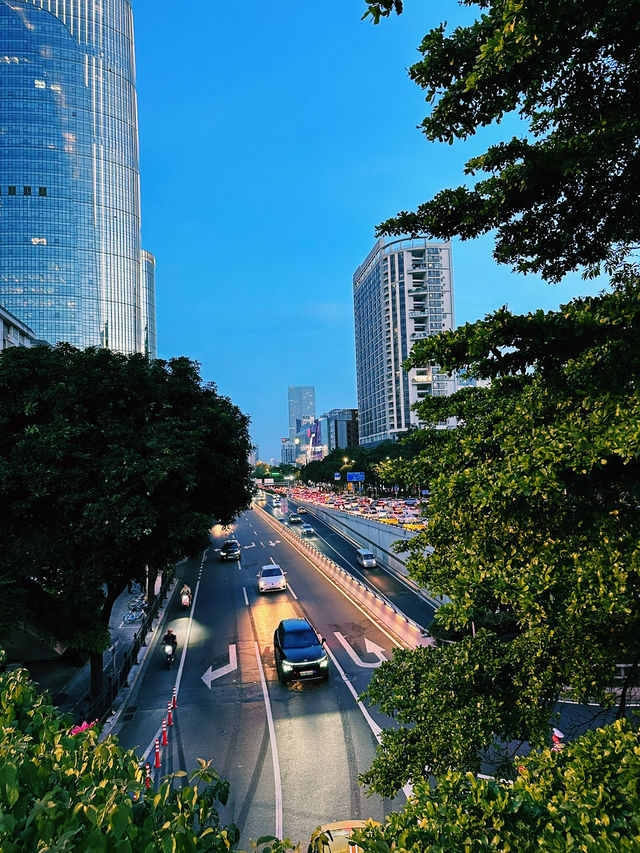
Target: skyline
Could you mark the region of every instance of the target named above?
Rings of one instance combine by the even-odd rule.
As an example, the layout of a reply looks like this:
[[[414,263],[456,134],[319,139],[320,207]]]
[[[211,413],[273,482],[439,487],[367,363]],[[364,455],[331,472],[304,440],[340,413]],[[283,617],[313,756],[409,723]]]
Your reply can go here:
[[[143,245],[156,256],[158,355],[164,359],[183,354],[201,363],[201,374],[252,418],[251,433],[263,459],[280,458],[280,439],[288,434],[287,391],[289,385],[315,385],[317,412],[356,406],[352,275],[375,245],[374,225],[403,209],[413,209],[443,187],[463,184],[463,163],[498,138],[517,131],[516,121],[482,131],[471,141],[450,146],[428,143],[416,127],[427,112],[422,91],[407,77],[406,68],[418,59],[417,47],[426,31],[446,17],[451,27],[469,18],[469,11],[450,3],[444,11],[422,14],[417,4],[408,4],[404,14],[377,25],[360,20],[366,4],[354,1],[332,10],[331,17],[321,18],[312,4],[283,2],[276,13],[251,1],[240,8],[204,6],[196,15],[179,15],[148,0],[133,0],[139,117]],[[451,241],[456,325],[475,321],[506,303],[514,313],[554,308],[576,296],[601,291],[603,283],[570,276],[561,285],[549,285],[534,276],[517,275],[493,262],[490,236],[465,243]]]

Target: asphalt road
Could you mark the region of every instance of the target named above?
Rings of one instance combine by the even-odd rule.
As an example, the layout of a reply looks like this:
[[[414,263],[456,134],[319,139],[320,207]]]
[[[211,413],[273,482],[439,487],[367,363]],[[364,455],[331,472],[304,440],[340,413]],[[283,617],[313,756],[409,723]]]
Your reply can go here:
[[[231,796],[221,812],[222,821],[236,823],[241,831],[241,844],[248,850],[249,840],[270,833],[306,844],[313,829],[321,823],[348,818],[372,817],[379,820],[405,800],[401,793],[395,802],[368,795],[358,783],[358,775],[370,766],[377,744],[375,733],[391,722],[355,701],[381,660],[390,657],[397,642],[310,564],[304,556],[284,540],[257,512],[249,511],[239,518],[233,531],[242,545],[241,561],[221,562],[219,549],[225,533],[216,529],[211,546],[201,559],[180,564],[179,571],[195,592],[192,612],[182,612],[175,595],[167,618],[179,641],[176,665],[168,671],[160,643],[152,649],[117,732],[122,744],[154,759],[153,743],[175,684],[179,699],[157,777],[180,770],[193,771],[201,757],[231,782]],[[273,633],[281,618],[304,615],[325,638],[331,661],[329,682],[295,682],[284,687],[278,682],[273,659]],[[287,571],[288,591],[260,595],[256,577],[260,565],[276,561]]]
[[[386,597],[403,613],[426,630],[433,620],[435,609],[422,595],[417,593],[416,588],[390,572],[382,564],[374,568],[365,569],[359,565],[356,559],[356,546],[315,516],[311,510],[300,517],[314,528],[315,533],[307,538],[317,549],[351,574]],[[288,517],[290,512],[295,512],[297,507],[302,505],[283,498],[280,507],[273,507],[273,498],[270,494],[267,500],[261,501],[259,505],[281,523],[286,524],[292,532],[297,533],[300,529],[300,524],[289,524]]]

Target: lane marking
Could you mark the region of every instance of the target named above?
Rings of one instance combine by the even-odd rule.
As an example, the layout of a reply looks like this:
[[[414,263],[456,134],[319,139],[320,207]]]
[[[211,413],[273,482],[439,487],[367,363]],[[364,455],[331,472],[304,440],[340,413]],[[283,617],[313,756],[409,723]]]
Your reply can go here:
[[[275,802],[276,815],[275,816],[275,833],[276,838],[283,838],[283,814],[282,791],[281,777],[273,716],[271,706],[266,680],[262,663],[258,643],[254,641],[255,650],[264,700],[271,746],[272,760],[274,772]]]
[[[243,594],[246,607],[247,606],[249,606],[249,603],[247,595],[246,587],[243,587]]]
[[[363,668],[378,668],[382,662],[388,660],[384,654],[384,649],[371,641],[365,637],[365,648],[367,652],[376,656],[378,660],[372,663],[363,661],[343,635],[341,632],[333,632],[336,637],[349,656],[356,665]]]
[[[202,556],[199,573],[192,600],[192,604],[187,627],[185,643],[183,643],[181,657],[175,684],[176,700],[179,693],[180,684],[184,667],[191,629],[193,622],[195,607],[200,585],[203,566],[207,555],[207,549],[205,549]],[[155,740],[160,737],[162,726],[161,724],[142,756],[143,764],[155,746]]]
[[[290,546],[295,550],[322,576],[353,606],[361,612],[375,628],[385,635],[391,642],[395,646],[399,648],[411,648],[407,645],[403,646],[392,634],[388,632],[384,626],[375,621],[369,613],[335,581],[317,565],[313,562],[309,555],[299,548],[295,542],[289,542]]]
[[[298,597],[293,590],[288,581],[287,583],[287,587],[290,592],[295,600],[298,600]]]
[[[206,672],[201,677],[201,678],[208,688],[211,689],[211,684],[213,680],[228,674],[236,670],[238,665],[237,662],[237,650],[235,644],[229,644],[229,664],[224,665],[215,670],[214,671],[210,665]]]

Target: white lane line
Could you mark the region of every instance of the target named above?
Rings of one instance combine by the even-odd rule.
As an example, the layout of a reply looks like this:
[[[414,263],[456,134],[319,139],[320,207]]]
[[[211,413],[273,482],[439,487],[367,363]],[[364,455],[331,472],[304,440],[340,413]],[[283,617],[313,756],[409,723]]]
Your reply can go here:
[[[249,603],[247,595],[246,589],[247,588],[243,587],[243,594],[246,607],[247,606],[249,606]]]
[[[290,592],[295,600],[298,600],[298,597],[293,590],[290,584],[288,582],[287,585]]]
[[[374,721],[366,707],[359,698],[358,694],[342,667],[329,647],[325,643],[325,649],[327,652],[345,684],[352,695],[357,705],[361,711],[368,725],[379,743],[381,743],[381,736],[382,728]]]
[[[188,646],[189,639],[193,620],[194,611],[200,584],[200,578],[208,550],[204,550],[200,566],[200,571],[193,596],[191,609],[186,633],[186,637],[182,647],[182,653],[175,684],[175,694],[177,699]],[[155,740],[160,737],[162,726],[161,724],[142,756],[142,761],[145,762],[150,753],[155,747]]]
[[[273,717],[271,707],[265,676],[260,655],[258,643],[254,641],[256,656],[260,677],[266,713],[271,745],[272,760],[274,771],[275,803],[276,814],[275,817],[275,833],[276,838],[283,838],[283,816],[282,793],[281,779],[278,754]]]
[[[383,730],[372,718],[368,710],[359,698],[357,692],[329,647],[325,643],[325,649],[339,672],[341,677],[354,699],[376,739],[380,743],[382,742],[381,735]],[[408,800],[412,793],[412,784],[406,784],[402,789]]]

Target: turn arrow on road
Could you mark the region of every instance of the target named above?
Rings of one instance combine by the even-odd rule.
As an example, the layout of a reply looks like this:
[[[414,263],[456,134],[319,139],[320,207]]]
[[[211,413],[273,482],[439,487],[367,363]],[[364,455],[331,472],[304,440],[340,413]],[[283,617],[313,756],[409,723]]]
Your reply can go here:
[[[200,677],[210,690],[212,681],[230,673],[237,669],[237,656],[236,645],[234,644],[229,645],[229,664],[223,666],[215,670],[210,666],[206,672]]]

